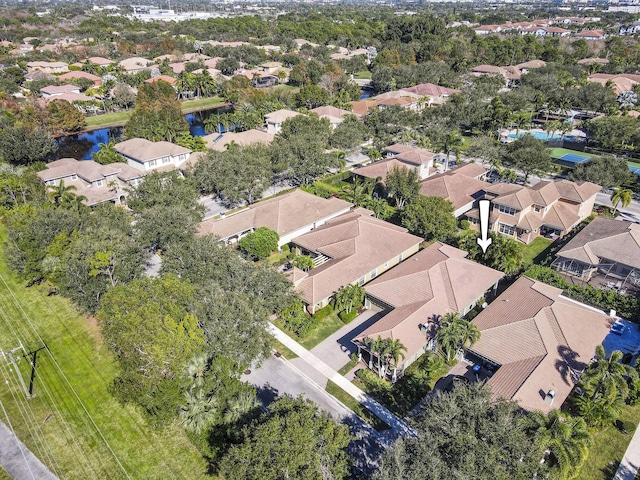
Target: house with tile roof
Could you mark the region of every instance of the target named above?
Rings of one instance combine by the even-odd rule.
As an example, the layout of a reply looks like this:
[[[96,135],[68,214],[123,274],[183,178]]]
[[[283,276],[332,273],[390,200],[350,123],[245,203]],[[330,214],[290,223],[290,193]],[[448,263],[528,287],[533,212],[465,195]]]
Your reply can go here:
[[[385,149],[387,158],[356,169],[352,173],[354,177],[369,178],[376,180],[379,179],[384,182],[389,173],[398,168],[408,168],[416,171],[421,179],[425,179],[435,172],[434,163],[435,153],[429,150],[409,146],[400,144],[394,144]]]
[[[420,96],[420,98],[428,97],[427,106],[438,105],[445,103],[452,94],[460,93],[460,90],[453,89],[430,83],[426,83],[400,89],[402,91],[413,93]]]
[[[350,211],[352,204],[334,197],[326,199],[313,195],[302,190],[297,189],[291,192],[281,195],[250,205],[247,209],[220,219],[209,219],[200,223],[197,228],[197,234],[201,236],[211,234],[218,236],[223,241],[228,244],[235,244],[243,237],[261,227],[266,227],[278,233],[279,237],[278,247],[289,243],[294,239],[323,225],[328,221]]]
[[[30,72],[38,70],[42,71],[46,73],[63,73],[68,71],[68,64],[64,62],[55,62],[37,61],[27,62],[27,72]]]
[[[101,77],[86,72],[80,71],[71,71],[59,76],[59,80],[66,81],[72,79],[86,79],[92,81],[94,86],[100,86],[102,82]]]
[[[182,167],[189,158],[192,152],[186,148],[166,141],[154,142],[140,138],[132,138],[116,144],[114,148],[127,162],[131,166],[143,172],[147,173],[151,171],[169,171]]]
[[[485,196],[487,188],[492,185],[487,182],[483,181],[486,171],[482,165],[472,163],[468,163],[442,173],[436,174],[422,181],[420,188],[420,194],[424,196],[437,196],[448,200],[452,202],[454,209],[454,215],[457,219],[470,210],[477,206],[477,201]]]
[[[515,184],[499,183],[491,185],[485,189],[485,199],[491,200],[491,206],[489,222],[489,230],[506,235],[524,243],[529,243],[539,236],[562,237],[591,214],[595,201],[596,194],[601,190],[601,186],[588,182],[573,182],[566,179],[556,181],[542,181],[530,188]],[[479,229],[479,212],[477,208],[469,211],[465,214],[474,229]]]
[[[597,73],[591,75],[586,79],[590,82],[594,82],[599,83],[604,86],[610,86],[618,96],[619,95],[627,91],[633,91],[635,85],[640,84],[640,75],[636,74],[629,74],[625,73],[621,74],[611,74]]]
[[[147,68],[150,68],[151,61],[147,59],[140,57],[131,57],[118,62],[118,66],[122,68],[126,73],[130,73],[132,74],[140,72]]]
[[[79,161],[72,158],[64,158],[48,163],[46,169],[37,173],[42,182],[50,189],[62,183],[66,186],[74,186],[76,195],[86,197],[85,204],[91,206],[110,201],[116,203],[123,203],[127,193],[126,186],[137,186],[142,180],[144,173],[124,163],[114,163],[106,165],[102,165],[90,160]]]
[[[294,238],[292,242],[298,254],[310,255],[314,262],[314,268],[306,272],[294,268],[288,272],[296,291],[307,306],[308,311],[312,313],[328,304],[335,293],[346,285],[357,284],[362,286],[417,252],[423,239],[411,234],[404,228],[372,217],[370,211],[363,209],[356,209],[328,221],[323,225],[301,236]]]
[[[435,347],[435,336],[441,317],[448,313],[458,313],[462,316],[466,315],[488,291],[495,291],[503,273],[467,259],[467,252],[437,241],[366,285],[365,307],[382,312],[381,318],[359,334],[352,341],[371,368],[378,363],[368,349],[368,340],[379,338],[398,340],[406,347],[405,357],[394,372],[388,372],[392,378],[399,375],[425,352]]]
[[[595,349],[607,336],[612,320],[601,311],[564,297],[562,290],[522,276],[478,315],[472,321],[481,332],[480,338],[465,354],[466,360],[482,367],[482,371],[490,374],[485,386],[490,389],[494,399],[502,398],[515,401],[525,410],[549,412],[552,408],[559,408],[575,387],[583,370],[594,355]]]
[[[575,236],[561,249],[557,252],[556,257],[551,267],[561,272],[575,277],[586,282],[598,279],[600,284],[611,283],[617,290],[624,290],[629,287],[640,288],[640,225],[634,223],[601,217],[597,217]]]
[[[41,88],[40,91],[44,98],[56,97],[67,93],[71,93],[80,94],[80,87],[73,85],[67,84],[62,85],[52,85]]]
[[[310,110],[310,112],[314,112],[321,118],[327,118],[331,124],[332,128],[336,128],[344,119],[346,115],[354,115],[354,113],[349,111],[345,110],[332,106],[321,106]]]
[[[275,137],[274,135],[267,133],[262,130],[250,129],[245,131],[239,132],[232,131],[228,132],[210,134],[202,137],[205,142],[208,149],[218,151],[225,151],[232,142],[241,147],[256,144],[261,144],[268,145],[272,143]]]
[[[275,135],[281,131],[282,125],[287,119],[292,118],[300,114],[300,113],[285,109],[281,109],[270,113],[265,115],[265,119],[267,131],[268,134]]]

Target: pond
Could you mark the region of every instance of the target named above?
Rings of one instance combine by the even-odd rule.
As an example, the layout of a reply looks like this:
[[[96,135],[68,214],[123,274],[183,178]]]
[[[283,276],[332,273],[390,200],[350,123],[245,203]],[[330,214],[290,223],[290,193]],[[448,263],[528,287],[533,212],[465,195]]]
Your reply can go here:
[[[111,127],[94,130],[89,132],[62,137],[57,140],[58,144],[58,149],[51,159],[70,158],[74,158],[82,160],[92,159],[92,155],[100,149],[100,144],[107,144],[111,138],[116,139],[122,135],[123,127]],[[229,111],[230,107],[223,107],[199,111],[184,115],[189,124],[190,132],[193,136],[203,136],[207,135],[204,126],[206,120],[212,115]]]

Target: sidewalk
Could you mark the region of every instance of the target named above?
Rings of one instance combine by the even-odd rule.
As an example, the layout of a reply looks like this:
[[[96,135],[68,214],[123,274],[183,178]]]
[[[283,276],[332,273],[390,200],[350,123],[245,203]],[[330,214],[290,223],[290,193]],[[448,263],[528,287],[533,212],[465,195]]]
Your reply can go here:
[[[273,336],[325,377],[335,383],[351,396],[390,426],[397,432],[403,436],[417,437],[417,433],[398,417],[350,382],[332,368],[272,324],[269,324],[268,330]]]
[[[0,422],[0,464],[14,480],[55,480],[58,478],[50,472],[40,461],[13,433],[4,423]]]
[[[615,476],[613,480],[634,480],[640,467],[640,424],[635,432],[621,461]]]

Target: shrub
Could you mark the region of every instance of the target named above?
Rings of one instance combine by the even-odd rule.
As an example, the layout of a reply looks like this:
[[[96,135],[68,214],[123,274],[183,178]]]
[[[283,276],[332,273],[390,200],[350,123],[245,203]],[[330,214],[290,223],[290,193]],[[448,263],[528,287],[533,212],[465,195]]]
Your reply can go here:
[[[238,243],[238,247],[243,251],[252,257],[259,260],[266,258],[278,247],[279,236],[276,232],[264,227],[260,227],[243,238]]]
[[[330,302],[328,305],[317,311],[315,313],[313,316],[315,320],[320,321],[327,317],[328,316],[332,313],[333,313],[334,309],[333,305]]]
[[[459,225],[460,229],[464,230],[468,230],[470,227],[470,223],[468,220],[464,219],[463,219],[459,221]]]
[[[357,310],[353,309],[348,313],[345,311],[347,310],[340,312],[339,317],[343,322],[343,323],[347,324],[354,320],[358,315],[358,314]]]
[[[318,320],[307,313],[302,302],[299,299],[281,312],[281,319],[286,329],[292,332],[301,338],[306,336],[318,325]]]

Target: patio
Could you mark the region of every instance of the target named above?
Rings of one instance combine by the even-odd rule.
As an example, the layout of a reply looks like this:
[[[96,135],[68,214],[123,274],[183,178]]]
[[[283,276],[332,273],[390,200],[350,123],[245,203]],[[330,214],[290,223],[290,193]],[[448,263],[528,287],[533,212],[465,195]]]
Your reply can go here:
[[[594,273],[590,279],[586,281],[577,277],[561,271],[557,272],[570,284],[584,286],[588,285],[605,290],[612,290],[624,295],[635,295],[640,294],[640,286],[636,285],[630,281],[619,279],[611,275],[607,276],[599,272]]]

